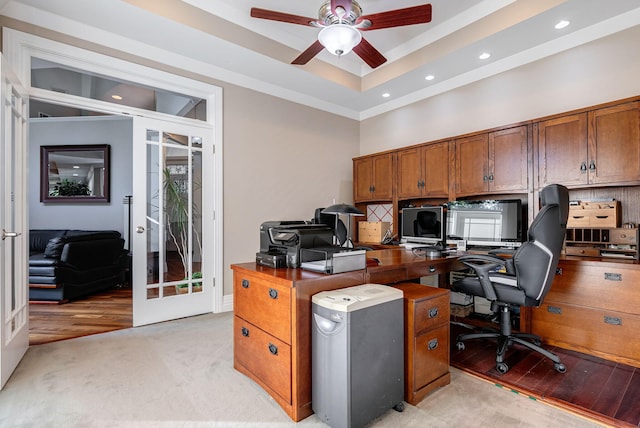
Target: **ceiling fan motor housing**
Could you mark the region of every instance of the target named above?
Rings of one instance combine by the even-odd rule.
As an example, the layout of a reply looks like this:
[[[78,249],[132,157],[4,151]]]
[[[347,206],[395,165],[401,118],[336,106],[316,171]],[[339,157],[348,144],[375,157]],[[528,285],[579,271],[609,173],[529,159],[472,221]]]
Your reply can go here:
[[[351,8],[350,12],[341,18],[338,15],[334,14],[331,8],[331,0],[326,0],[321,6],[319,10],[319,20],[326,26],[341,23],[350,25],[354,25],[356,21],[362,14],[362,9],[360,5],[355,1],[351,1]]]

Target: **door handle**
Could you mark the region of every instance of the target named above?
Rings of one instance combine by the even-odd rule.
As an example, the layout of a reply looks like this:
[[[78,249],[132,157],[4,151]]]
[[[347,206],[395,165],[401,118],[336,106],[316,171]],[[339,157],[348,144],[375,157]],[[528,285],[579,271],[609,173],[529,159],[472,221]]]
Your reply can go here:
[[[6,231],[3,227],[1,234],[1,238],[3,241],[7,238],[14,238],[22,234],[18,232],[6,232]]]
[[[136,228],[136,232],[140,234],[144,233],[145,229],[143,226],[137,226]]]

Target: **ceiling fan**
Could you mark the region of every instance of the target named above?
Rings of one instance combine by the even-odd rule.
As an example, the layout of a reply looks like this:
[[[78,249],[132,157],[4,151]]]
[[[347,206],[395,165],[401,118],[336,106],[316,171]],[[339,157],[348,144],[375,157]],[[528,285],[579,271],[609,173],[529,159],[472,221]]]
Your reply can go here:
[[[308,62],[325,48],[334,55],[341,56],[347,54],[352,50],[372,68],[376,68],[387,61],[381,53],[362,37],[360,31],[375,30],[430,22],[432,17],[432,6],[428,4],[366,15],[362,15],[362,7],[354,0],[327,0],[320,6],[318,19],[295,15],[259,8],[251,8],[251,17],[322,28],[316,41],[291,62],[301,66]]]

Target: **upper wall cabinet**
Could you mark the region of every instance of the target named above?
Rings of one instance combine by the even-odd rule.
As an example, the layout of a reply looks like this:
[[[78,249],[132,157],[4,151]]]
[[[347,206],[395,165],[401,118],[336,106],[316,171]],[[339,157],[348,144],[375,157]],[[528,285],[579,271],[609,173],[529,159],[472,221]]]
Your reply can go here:
[[[397,185],[398,199],[425,198],[448,198],[449,194],[449,142],[442,142],[399,151],[397,155]]]
[[[539,186],[543,187],[548,184],[559,183],[569,186],[576,187],[587,185],[627,185],[640,183],[640,115],[639,102],[630,102],[587,112],[543,121],[538,124],[538,138]]]
[[[391,201],[393,196],[393,155],[389,153],[387,154],[377,155],[354,159],[354,196],[355,202],[378,201]]]
[[[455,141],[456,161],[455,175],[456,179],[455,193],[457,197],[489,193],[526,192],[528,187],[528,148],[527,125],[521,126],[459,139]]]

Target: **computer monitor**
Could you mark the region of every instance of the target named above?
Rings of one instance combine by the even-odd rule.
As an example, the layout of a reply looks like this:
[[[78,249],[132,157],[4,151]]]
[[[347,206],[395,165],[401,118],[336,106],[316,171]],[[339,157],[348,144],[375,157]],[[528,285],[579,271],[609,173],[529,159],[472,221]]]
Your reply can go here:
[[[403,208],[401,212],[401,243],[423,243],[427,245],[434,245],[441,244],[445,239],[446,223],[445,219],[446,211],[442,206],[424,206],[420,207]]]
[[[463,239],[468,246],[515,247],[520,246],[525,236],[523,216],[522,203],[518,198],[511,200],[496,200],[452,201],[447,204],[447,224],[446,231],[448,244],[454,244]]]

